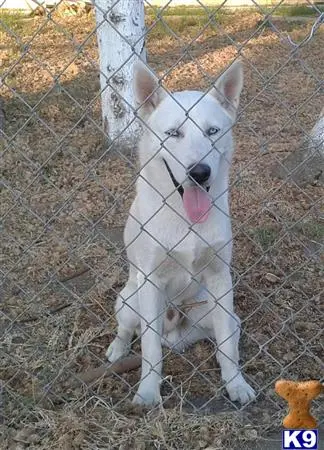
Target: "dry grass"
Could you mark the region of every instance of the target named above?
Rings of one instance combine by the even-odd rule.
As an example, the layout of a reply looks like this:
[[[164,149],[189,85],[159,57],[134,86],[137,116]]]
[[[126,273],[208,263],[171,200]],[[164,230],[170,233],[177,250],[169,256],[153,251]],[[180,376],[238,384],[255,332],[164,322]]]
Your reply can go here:
[[[3,287],[3,360],[1,366],[4,402],[4,440],[6,448],[19,449],[28,444],[32,448],[148,448],[242,448],[242,443],[280,425],[283,405],[273,392],[274,381],[279,377],[320,378],[322,316],[320,312],[321,247],[323,242],[323,225],[319,218],[322,192],[317,185],[301,189],[271,177],[271,168],[289,152],[297,148],[305,130],[311,129],[323,103],[319,84],[324,72],[324,31],[319,29],[313,40],[295,56],[290,55],[288,47],[270,27],[260,26],[261,15],[237,12],[229,17],[219,18],[222,27],[236,42],[246,60],[246,81],[242,101],[242,114],[236,130],[237,147],[232,174],[232,211],[234,220],[235,246],[233,266],[237,311],[245,322],[241,346],[246,375],[259,392],[258,402],[240,413],[224,398],[211,343],[200,343],[183,355],[165,353],[164,373],[169,375],[161,387],[167,409],[146,415],[130,406],[130,399],[139,379],[139,370],[104,380],[93,386],[64,390],[61,384],[77,373],[100,364],[114,331],[113,302],[126,277],[126,264],[120,241],[120,227],[124,224],[134,190],[135,172],[134,162],[105,156],[100,127],[100,112],[96,41],[92,14],[68,17],[58,13],[48,24],[44,17],[20,19],[8,23],[20,39],[2,31],[0,55],[4,72],[9,70],[1,90],[6,116],[3,167],[2,212],[4,219],[2,271],[7,273]],[[186,22],[184,29],[173,16],[170,23],[179,34],[179,39],[152,30],[148,37],[149,61],[160,75],[179,60],[177,66],[165,81],[170,89],[201,88],[236,55],[237,50],[225,35],[211,26],[201,33],[201,20]],[[276,26],[284,36],[287,31],[295,41],[303,40],[312,24],[275,19]],[[25,46],[38,28],[40,32],[26,50]],[[133,350],[141,350],[137,341]]]

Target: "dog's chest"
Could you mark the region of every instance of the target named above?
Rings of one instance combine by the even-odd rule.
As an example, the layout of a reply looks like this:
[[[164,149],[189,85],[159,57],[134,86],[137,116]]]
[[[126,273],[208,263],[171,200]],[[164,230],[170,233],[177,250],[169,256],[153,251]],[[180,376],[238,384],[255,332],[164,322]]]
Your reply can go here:
[[[212,248],[208,246],[204,246],[200,245],[196,245],[191,248],[186,248],[186,247],[173,250],[170,256],[175,259],[178,263],[193,274],[197,273],[198,271],[202,270],[203,267],[207,265],[211,258],[212,254],[214,252]]]
[[[185,238],[173,248],[171,247],[169,251],[166,254],[166,258],[161,267],[161,276],[168,278],[182,274],[189,278],[195,276],[211,263],[214,258],[215,252],[213,248],[207,244],[205,244],[195,236],[190,235]]]
[[[207,246],[197,245],[189,246],[187,241],[187,244],[179,245],[176,249],[170,250],[159,270],[159,278],[163,281],[168,297],[173,299],[171,300],[179,305],[184,299],[193,298],[199,290],[203,277],[203,270],[210,262],[212,258],[213,249]]]

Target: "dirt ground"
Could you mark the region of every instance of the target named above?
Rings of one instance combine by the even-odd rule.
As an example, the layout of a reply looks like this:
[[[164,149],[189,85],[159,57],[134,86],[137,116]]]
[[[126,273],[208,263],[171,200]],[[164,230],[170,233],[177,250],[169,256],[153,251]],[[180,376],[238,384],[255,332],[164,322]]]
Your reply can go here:
[[[246,375],[258,393],[257,402],[242,409],[230,402],[223,391],[212,343],[201,342],[181,356],[164,351],[164,381],[162,387],[164,407],[148,413],[132,406],[130,401],[139,380],[139,369],[103,379],[87,386],[70,387],[75,375],[102,364],[106,347],[113,338],[115,327],[113,307],[115,297],[125,281],[127,265],[123,251],[121,232],[133,194],[137,168],[133,159],[107,155],[101,130],[96,38],[93,13],[68,16],[58,12],[49,22],[44,16],[5,21],[12,33],[1,27],[0,59],[5,81],[0,90],[5,114],[3,149],[1,209],[3,220],[2,255],[2,357],[0,377],[3,412],[2,426],[4,448],[113,449],[154,449],[253,448],[255,440],[280,427],[286,406],[274,393],[274,383],[279,378],[305,379],[321,377],[323,346],[321,339],[323,316],[321,308],[324,226],[320,216],[324,192],[317,184],[301,188],[273,176],[274,167],[299,146],[306,132],[311,129],[323,105],[324,29],[319,29],[307,45],[294,54],[285,39],[287,32],[296,43],[308,36],[314,20],[273,18],[273,28],[256,12],[237,12],[219,18],[219,26],[209,27],[202,33],[202,22],[174,16],[167,20],[179,37],[170,36],[162,24],[147,35],[148,61],[160,76],[178,62],[165,82],[171,90],[207,88],[210,78],[224,68],[240,51],[245,62],[245,84],[239,121],[235,130],[236,148],[231,179],[231,204],[234,234],[233,268],[236,309],[243,322],[241,356]],[[323,417],[323,403],[314,403],[314,414]],[[133,352],[141,352],[136,341]]]

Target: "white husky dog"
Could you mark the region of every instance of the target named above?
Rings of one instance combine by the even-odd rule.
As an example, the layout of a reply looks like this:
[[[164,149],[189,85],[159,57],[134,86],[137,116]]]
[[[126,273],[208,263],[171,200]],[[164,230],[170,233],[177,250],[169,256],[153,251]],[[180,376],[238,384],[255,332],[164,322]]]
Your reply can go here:
[[[217,359],[221,368],[221,374],[231,400],[246,403],[255,398],[255,394],[240,372],[238,346],[240,330],[240,321],[233,310],[233,294],[230,267],[232,248],[232,239],[228,200],[228,180],[233,144],[231,129],[234,123],[243,81],[243,72],[241,64],[238,60],[220,77],[210,92],[187,91],[177,92],[170,95],[161,87],[156,76],[142,62],[135,65],[134,88],[137,102],[141,105],[138,110],[145,128],[139,144],[141,169],[137,184],[137,193],[129,214],[124,233],[124,240],[130,265],[128,282],[117,298],[116,313],[118,324],[118,334],[107,350],[107,358],[112,362],[129,353],[131,342],[135,332],[141,335],[142,359],[141,381],[134,399],[135,404],[154,405],[161,401],[160,390],[162,363],[162,344],[180,352],[188,345],[205,338],[215,339],[217,344]]]

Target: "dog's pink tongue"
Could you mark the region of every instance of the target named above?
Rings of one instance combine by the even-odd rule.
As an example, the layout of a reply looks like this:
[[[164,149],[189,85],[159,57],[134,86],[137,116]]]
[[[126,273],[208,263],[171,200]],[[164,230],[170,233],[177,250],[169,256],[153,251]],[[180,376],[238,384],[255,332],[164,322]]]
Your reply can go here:
[[[190,221],[198,223],[202,223],[206,221],[208,217],[211,205],[211,201],[209,196],[205,190],[197,186],[192,187],[188,187],[184,189],[183,200],[184,207]]]

